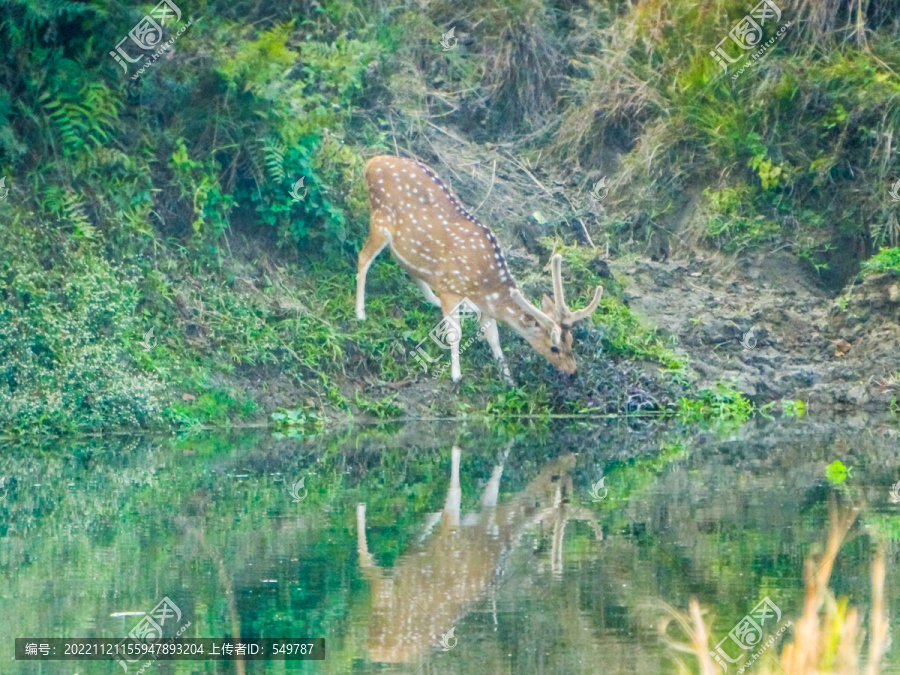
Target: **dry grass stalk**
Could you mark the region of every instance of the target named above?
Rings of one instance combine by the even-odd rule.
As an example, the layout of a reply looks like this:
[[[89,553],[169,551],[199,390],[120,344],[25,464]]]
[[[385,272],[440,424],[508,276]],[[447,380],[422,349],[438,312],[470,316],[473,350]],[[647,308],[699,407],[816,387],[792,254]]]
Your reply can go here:
[[[887,647],[888,624],[884,603],[885,552],[883,543],[879,542],[872,562],[872,599],[869,646],[865,670],[860,669],[860,653],[864,636],[858,610],[854,608],[848,609],[845,602],[838,602],[828,585],[834,560],[859,512],[852,507],[838,508],[834,497],[829,506],[830,527],[826,550],[820,560],[809,558],[805,562],[806,590],[803,616],[794,624],[794,640],[784,647],[780,660],[761,661],[755,671],[756,675],[864,675],[878,675],[880,661]],[[666,605],[662,604],[669,615],[660,624],[663,640],[674,650],[693,654],[700,662],[700,675],[719,675],[719,669],[710,657],[709,639],[710,633],[702,617],[703,613],[695,597],[690,599],[689,617]],[[673,618],[678,622],[690,639],[690,644],[673,642],[665,632]],[[676,659],[679,674],[690,672],[684,663]],[[748,660],[738,672],[748,669],[755,662]]]

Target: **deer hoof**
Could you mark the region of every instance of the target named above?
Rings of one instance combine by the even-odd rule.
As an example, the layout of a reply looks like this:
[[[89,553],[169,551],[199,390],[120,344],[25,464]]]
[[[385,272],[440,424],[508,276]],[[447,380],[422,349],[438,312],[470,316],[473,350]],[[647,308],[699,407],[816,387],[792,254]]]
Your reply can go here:
[[[357,310],[356,317],[358,320],[362,321],[366,319],[365,312],[362,310]]]

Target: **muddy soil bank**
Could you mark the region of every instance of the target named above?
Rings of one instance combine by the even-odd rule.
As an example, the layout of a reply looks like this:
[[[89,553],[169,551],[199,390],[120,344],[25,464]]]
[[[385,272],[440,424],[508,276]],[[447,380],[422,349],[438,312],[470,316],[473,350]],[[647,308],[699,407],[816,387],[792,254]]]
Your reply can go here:
[[[586,327],[575,335],[579,372],[572,376],[554,370],[506,327],[501,325],[501,339],[522,399],[520,408],[508,407],[509,389],[503,385],[487,344],[477,340],[465,356],[462,382],[453,384],[445,374],[438,380],[414,367],[403,381],[387,382],[377,373],[333,379],[346,404],[337,406],[315,380],[300,380],[276,369],[231,382],[257,404],[261,422],[278,408],[319,409],[328,426],[380,419],[372,410],[357,406],[357,391],[365,401],[390,401],[385,418],[420,419],[477,416],[491,411],[499,417],[547,411],[577,413],[585,407],[598,414],[674,409],[682,396],[692,396],[720,381],[730,382],[758,406],[785,399],[806,401],[811,412],[850,410],[887,411],[900,394],[900,275],[889,273],[855,281],[840,295],[825,290],[795,256],[783,251],[734,259],[703,251],[658,262],[645,257],[625,256],[596,260],[592,267],[603,268],[604,283],[644,321],[659,328],[660,333],[689,364],[689,378],[668,376],[658,363],[633,361],[605,353],[603,315],[594,316],[594,328]],[[512,245],[508,258],[524,270],[540,265],[540,258]],[[478,370],[496,375],[497,385],[492,392],[471,384]],[[539,385],[546,385],[547,395],[543,403],[532,400]],[[533,298],[552,289],[530,285],[526,290]]]
[[[900,274],[882,274],[851,285],[841,297],[825,291],[795,257],[785,252],[775,252],[734,260],[714,256],[657,262],[645,259],[611,262],[610,267],[626,289],[625,298],[631,308],[677,338],[698,377],[698,388],[711,386],[716,380],[730,380],[757,405],[781,398],[805,401],[819,409],[886,409],[900,394],[900,383],[894,377],[900,368]]]

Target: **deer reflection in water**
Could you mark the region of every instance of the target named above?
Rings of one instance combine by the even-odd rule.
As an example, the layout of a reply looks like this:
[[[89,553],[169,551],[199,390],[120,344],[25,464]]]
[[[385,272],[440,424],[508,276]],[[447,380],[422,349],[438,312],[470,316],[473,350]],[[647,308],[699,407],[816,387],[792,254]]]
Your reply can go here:
[[[372,604],[368,643],[370,659],[375,662],[410,662],[439,646],[441,637],[449,632],[480,601],[487,597],[492,581],[503,575],[509,556],[526,530],[533,525],[553,526],[551,568],[557,575],[562,573],[562,539],[567,520],[580,519],[589,521],[598,540],[603,536],[591,512],[568,503],[572,490],[571,472],[577,460],[573,454],[564,455],[553,461],[520,492],[498,506],[499,487],[506,453],[494,469],[483,494],[480,513],[460,515],[461,491],[459,479],[460,449],[455,446],[452,450],[451,480],[443,511],[428,516],[423,533],[411,550],[402,555],[389,573],[377,566],[368,550],[365,531],[365,503],[357,506],[358,552],[363,573],[371,584]],[[438,533],[430,534],[438,523]]]

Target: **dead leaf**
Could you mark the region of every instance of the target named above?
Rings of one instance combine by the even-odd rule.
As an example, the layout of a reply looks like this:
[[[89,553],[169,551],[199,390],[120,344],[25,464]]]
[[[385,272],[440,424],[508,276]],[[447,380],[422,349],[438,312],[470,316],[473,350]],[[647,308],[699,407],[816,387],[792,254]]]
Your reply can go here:
[[[840,357],[850,351],[851,347],[851,343],[843,339],[838,339],[833,341],[833,343],[835,346],[835,356]]]

